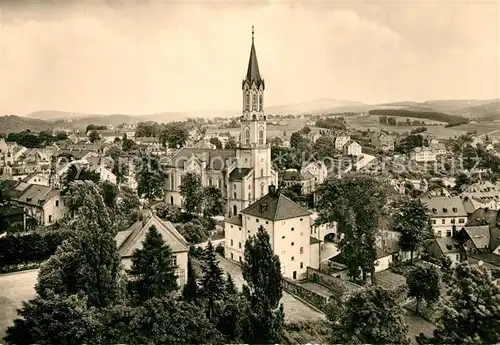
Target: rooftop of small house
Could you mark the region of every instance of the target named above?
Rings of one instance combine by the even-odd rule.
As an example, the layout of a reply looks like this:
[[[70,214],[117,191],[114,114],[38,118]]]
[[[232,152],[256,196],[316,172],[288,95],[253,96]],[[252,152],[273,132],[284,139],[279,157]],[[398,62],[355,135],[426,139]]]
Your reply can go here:
[[[12,199],[15,201],[33,206],[42,206],[48,201],[55,196],[59,195],[59,190],[53,189],[48,186],[36,185],[32,184],[27,188],[18,196]]]
[[[446,254],[459,253],[459,247],[460,249],[458,242],[451,237],[439,237],[434,239],[437,245],[443,254]]]
[[[430,196],[432,197],[421,198],[421,202],[426,205],[428,213],[431,218],[436,217],[466,217],[467,215],[462,199],[459,197],[434,197]]]

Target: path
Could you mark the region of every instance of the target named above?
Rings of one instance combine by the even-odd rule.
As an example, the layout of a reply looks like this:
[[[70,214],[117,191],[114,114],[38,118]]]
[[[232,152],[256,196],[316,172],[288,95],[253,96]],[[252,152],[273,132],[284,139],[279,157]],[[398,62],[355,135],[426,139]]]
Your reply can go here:
[[[0,344],[5,334],[6,330],[17,316],[17,309],[21,307],[23,301],[27,300],[35,296],[35,292],[34,288],[38,277],[38,269],[37,269],[5,274],[0,274]]]
[[[482,134],[477,137],[481,138],[484,137],[488,135],[488,136],[492,134],[500,131],[500,129],[495,129],[497,130],[494,130],[490,132]]]
[[[283,292],[282,302],[284,306],[285,318],[285,322],[308,321],[325,320],[325,315],[314,310],[288,293],[284,291]],[[225,258],[220,258],[220,266],[224,272],[230,273],[233,278],[235,283],[240,289],[244,281],[240,267],[236,264]]]

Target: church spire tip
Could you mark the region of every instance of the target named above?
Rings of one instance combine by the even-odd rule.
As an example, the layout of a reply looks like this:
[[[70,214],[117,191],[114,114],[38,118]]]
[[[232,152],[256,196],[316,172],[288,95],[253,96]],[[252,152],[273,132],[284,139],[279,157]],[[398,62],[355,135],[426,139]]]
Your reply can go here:
[[[254,41],[254,27],[252,24],[252,44]]]

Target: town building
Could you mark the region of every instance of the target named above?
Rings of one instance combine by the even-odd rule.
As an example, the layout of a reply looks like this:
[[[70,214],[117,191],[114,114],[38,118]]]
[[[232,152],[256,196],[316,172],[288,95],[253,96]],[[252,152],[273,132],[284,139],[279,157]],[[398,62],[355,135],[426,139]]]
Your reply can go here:
[[[124,269],[127,270],[131,268],[133,252],[137,249],[142,249],[147,234],[150,228],[154,226],[158,231],[167,245],[169,246],[172,252],[172,263],[177,266],[176,273],[177,277],[177,283],[180,289],[184,286],[187,281],[187,271],[189,244],[185,239],[175,228],[170,222],[161,219],[155,214],[151,214],[148,220],[139,220],[126,230],[118,232],[116,236],[117,247]]]
[[[360,144],[353,140],[348,141],[343,147],[343,150],[345,155],[357,157],[362,156],[362,148]]]
[[[179,189],[183,175],[188,172],[193,172],[199,175],[204,186],[215,186],[220,189],[223,197],[227,200],[228,214],[235,215],[266,194],[269,185],[278,185],[278,173],[272,169],[270,145],[267,141],[267,122],[264,113],[264,99],[265,83],[260,74],[254,42],[253,32],[252,41],[247,73],[242,83],[243,104],[242,115],[240,119],[240,135],[242,139],[238,148],[229,150],[217,150],[201,148],[182,148],[176,152],[167,164],[165,169],[166,179],[166,186],[165,201],[170,204],[182,206],[182,200]]]
[[[430,219],[435,234],[439,237],[453,237],[453,230],[458,230],[467,223],[467,213],[465,209],[461,197],[427,197],[420,200],[426,206],[428,215]]]
[[[321,161],[313,161],[302,167],[301,171],[301,175],[307,171],[315,177],[316,186],[321,184],[326,180],[328,173],[328,169],[325,164]]]
[[[339,151],[342,151],[345,144],[347,144],[350,140],[350,136],[346,134],[339,134],[335,139],[335,149]]]
[[[434,151],[428,147],[416,147],[410,154],[411,159],[417,162],[422,163],[431,162],[435,162],[436,160],[436,155]]]
[[[392,151],[394,151],[395,147],[395,140],[393,136],[389,135],[378,134],[371,138],[371,144],[377,148],[385,152]]]
[[[310,172],[306,170],[301,172],[295,169],[287,169],[279,174],[279,178],[280,184],[289,187],[298,184],[301,186],[301,194],[304,195],[311,194],[316,189],[316,185],[315,178]]]
[[[443,255],[451,260],[452,267],[461,261],[461,247],[459,242],[452,237],[439,237],[433,239],[430,245],[427,250],[430,255],[439,260]]]
[[[226,219],[225,228],[225,254],[226,258],[237,261],[244,261],[244,248],[246,240],[251,236],[256,234],[261,225],[269,233],[270,243],[274,253],[279,256],[282,267],[283,276],[295,280],[304,277],[307,267],[318,268],[320,263],[320,240],[310,235],[313,222],[310,211],[302,207],[286,197],[271,185],[267,194],[245,209],[236,217]]]
[[[34,219],[39,225],[46,226],[52,225],[64,217],[65,211],[62,198],[58,189],[54,189],[49,186],[35,185],[29,185],[22,182],[16,189],[21,191],[11,199],[13,203],[24,208],[24,211],[27,217]]]

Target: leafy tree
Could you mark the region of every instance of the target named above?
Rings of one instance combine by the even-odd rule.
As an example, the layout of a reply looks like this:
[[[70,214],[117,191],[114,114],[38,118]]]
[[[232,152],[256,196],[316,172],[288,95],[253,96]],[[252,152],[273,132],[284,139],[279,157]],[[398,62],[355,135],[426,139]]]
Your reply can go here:
[[[414,135],[410,135],[402,139],[400,143],[396,148],[396,152],[397,151],[401,153],[409,154],[414,148],[419,147],[426,146],[426,140],[422,135],[418,134]]]
[[[351,279],[365,279],[370,272],[373,284],[375,278],[374,274],[376,255],[375,239],[380,218],[384,209],[387,205],[388,193],[389,188],[384,180],[365,175],[346,175],[343,179],[329,180],[323,185],[321,190],[322,196],[318,203],[318,209],[320,213],[320,221],[331,222],[338,221],[338,229],[344,236],[339,245],[347,265]]]
[[[138,216],[139,209],[140,205],[140,201],[136,193],[129,187],[125,186],[121,186],[119,192],[118,200],[117,205],[118,212],[123,215],[129,217],[131,222],[135,221]]]
[[[300,131],[300,133],[306,135],[310,133],[311,131],[310,127],[306,126],[304,126]]]
[[[237,290],[233,279],[230,273],[227,274],[226,285],[226,289],[225,287],[226,295],[228,296],[237,294]]]
[[[120,148],[116,147],[110,147],[106,152],[106,157],[110,157],[112,160],[112,173],[115,174],[117,184],[119,185],[127,179],[128,173],[128,168],[127,161],[124,156],[124,152]]]
[[[138,185],[138,193],[140,197],[144,197],[150,200],[155,200],[159,198],[163,197],[164,191],[164,176],[161,170],[159,162],[157,158],[150,155],[142,156],[141,162],[138,162],[136,178]]]
[[[166,296],[169,293],[178,289],[177,280],[177,276],[175,273],[177,267],[172,263],[172,253],[170,247],[165,242],[155,226],[151,226],[146,236],[142,249],[136,249],[133,254],[132,259],[132,265],[128,273],[132,278],[128,283],[129,291],[137,303],[140,304],[151,298]]]
[[[418,316],[420,304],[424,299],[426,303],[432,303],[437,302],[440,296],[440,276],[436,269],[432,267],[422,267],[418,266],[409,272],[407,279],[408,288],[409,288],[408,296],[416,298],[416,313]]]
[[[212,243],[209,241],[204,253],[202,262],[203,274],[201,281],[201,293],[207,302],[207,315],[209,319],[213,319],[213,313],[215,305],[215,301],[222,299],[225,292],[224,290],[225,286],[223,278],[223,272],[220,267]]]
[[[471,180],[469,176],[463,173],[462,173],[458,175],[455,182],[454,190],[461,193],[462,192],[461,188],[463,187],[461,186],[467,186],[471,184]]]
[[[336,153],[335,146],[335,142],[333,137],[329,136],[323,136],[319,138],[318,138],[314,145],[313,146],[314,152],[316,153],[316,157],[319,159],[330,158],[335,157]]]
[[[146,301],[144,305],[140,307],[133,317],[130,323],[130,336],[129,343],[142,344],[219,344],[224,340],[221,334],[207,318],[201,309],[194,305],[183,301],[176,301],[171,298],[154,298]]]
[[[163,202],[155,205],[155,207],[158,217],[169,221],[173,223],[176,223],[182,221],[181,214],[181,212],[179,208],[173,205]]]
[[[125,138],[122,141],[122,150],[125,152],[129,152],[133,150],[136,150],[138,147],[135,141],[131,139]]]
[[[414,252],[422,249],[429,239],[433,238],[432,227],[430,220],[427,214],[425,205],[418,199],[414,200],[410,200],[404,203],[399,211],[393,216],[393,229],[401,234],[399,240],[399,244],[402,250],[406,251],[410,251],[412,265]]]
[[[261,224],[255,236],[250,236],[245,245],[244,254],[245,261],[242,264],[242,269],[243,277],[247,284],[244,289],[246,297],[250,304],[249,315],[250,330],[246,335],[246,342],[253,343],[276,343],[280,337],[284,322],[283,305],[279,303],[282,296],[282,287],[281,264],[278,256],[274,254],[269,241],[269,235]]]
[[[198,286],[196,273],[192,265],[192,261],[189,257],[188,262],[188,276],[186,284],[183,289],[183,296],[185,301],[190,302],[195,301],[198,297]]]
[[[500,342],[500,286],[492,275],[490,270],[484,266],[470,265],[462,263],[455,267],[443,299],[444,306],[441,316],[437,322],[433,337],[428,338],[421,334],[417,339],[420,344],[491,344]]]
[[[209,235],[209,230],[203,222],[199,219],[194,219],[187,223],[179,223],[175,224],[177,230],[182,234],[186,241],[192,244],[196,244],[204,242],[208,239]]]
[[[235,138],[234,137],[230,137],[227,141],[224,148],[233,150],[238,148],[238,144]]]
[[[63,178],[62,185],[63,190],[62,194],[65,194],[71,183],[71,182],[79,180],[84,181],[88,180],[93,182],[98,183],[100,179],[100,175],[96,172],[90,171],[82,167],[79,167],[74,164],[71,164],[68,169]]]
[[[210,138],[209,142],[215,146],[217,150],[218,149],[222,149],[222,143],[218,138],[214,137]]]
[[[271,147],[275,148],[284,146],[283,145],[283,141],[281,137],[276,136],[271,139]]]
[[[392,293],[380,287],[371,287],[367,289],[355,292],[347,301],[345,305],[341,308],[341,312],[334,317],[333,339],[332,343],[353,344],[409,344],[410,340],[407,335],[408,331],[408,327],[405,321],[403,308],[398,303]]]
[[[291,135],[290,140],[290,145],[293,149],[297,150],[304,142],[304,138],[302,136],[299,132],[295,132]]]
[[[196,173],[192,172],[188,172],[181,177],[180,193],[183,198],[183,207],[186,211],[186,212],[191,214],[196,213],[200,213],[203,203],[203,188],[200,177]]]
[[[208,217],[225,214],[224,213],[226,205],[225,200],[222,196],[222,194],[219,188],[212,186],[208,186],[203,189],[203,214]]]
[[[160,126],[155,122],[149,121],[151,122],[139,122],[137,125],[136,131],[135,133],[135,137],[157,137],[160,133]]]
[[[88,138],[91,143],[93,143],[99,140],[100,140],[100,136],[98,132],[96,130],[92,130],[88,135]]]
[[[112,183],[108,181],[102,181],[99,185],[101,195],[102,195],[104,202],[107,206],[111,208],[116,208],[117,196],[119,192],[118,187]]]
[[[173,122],[165,125],[163,130],[160,135],[160,139],[164,146],[168,145],[168,147],[175,148],[184,146],[185,142],[189,137],[189,133],[184,123],[178,122]]]

